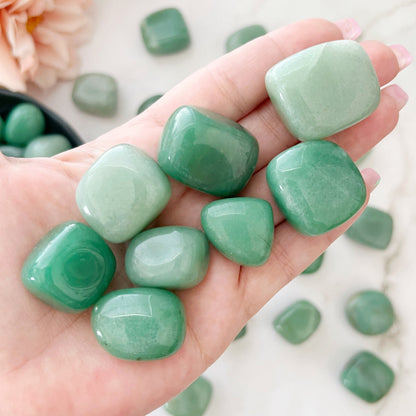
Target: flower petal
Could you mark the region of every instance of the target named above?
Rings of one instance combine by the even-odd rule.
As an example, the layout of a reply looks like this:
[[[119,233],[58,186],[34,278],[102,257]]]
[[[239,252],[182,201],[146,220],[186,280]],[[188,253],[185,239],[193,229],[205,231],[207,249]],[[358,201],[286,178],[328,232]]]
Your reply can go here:
[[[38,16],[42,15],[45,11],[50,11],[54,9],[55,7],[55,0],[36,0],[31,6],[28,11],[28,15],[31,16]]]
[[[39,66],[39,67],[35,74],[30,79],[30,81],[34,83],[41,88],[49,88],[53,86],[56,82],[57,80],[57,75],[56,71],[52,68],[45,66]]]
[[[81,28],[88,23],[88,17],[84,13],[81,8],[75,4],[66,4],[64,5],[59,5],[52,11],[44,14],[44,19],[42,25],[50,29],[58,32],[67,33],[71,33],[75,32]]]
[[[70,60],[69,51],[69,47],[64,38],[60,35],[56,34],[54,38],[54,43],[46,45],[41,43],[36,44],[36,49],[38,57],[40,64],[48,66],[57,69],[62,70],[66,68],[69,64]]]

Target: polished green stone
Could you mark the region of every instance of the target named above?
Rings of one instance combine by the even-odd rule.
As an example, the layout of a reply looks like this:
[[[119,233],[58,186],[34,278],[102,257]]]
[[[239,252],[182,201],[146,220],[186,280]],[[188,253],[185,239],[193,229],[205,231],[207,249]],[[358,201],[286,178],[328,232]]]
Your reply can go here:
[[[266,73],[266,87],[271,100],[285,125],[296,138],[304,140],[322,139],[357,123],[372,113],[378,106],[380,99],[380,88],[377,76],[369,57],[364,49],[357,42],[350,40],[339,40],[313,46],[289,57],[275,65]]]
[[[93,309],[91,319],[93,332],[101,346],[114,356],[128,360],[153,360],[167,357],[175,353],[182,345],[186,333],[185,313],[184,308],[179,298],[174,294],[166,290],[154,288],[131,288],[111,292],[99,300]]]
[[[165,410],[174,416],[202,416],[205,412],[211,399],[212,393],[212,385],[207,379],[201,376],[186,389],[164,405]]]
[[[142,113],[143,112],[158,100],[163,96],[162,94],[158,94],[150,97],[143,102],[139,107],[137,113],[138,114]]]
[[[368,402],[373,403],[379,400],[387,394],[393,384],[395,376],[393,371],[388,365],[371,353],[366,351],[362,351],[353,356],[342,371],[341,377],[341,381],[344,386],[353,393],[362,399]]]
[[[106,117],[112,116],[116,113],[118,104],[118,90],[116,81],[112,76],[101,73],[87,73],[76,78],[73,86],[72,95],[72,100],[77,107],[84,112],[99,116]]]
[[[35,105],[28,103],[23,103],[14,107],[8,115],[5,123],[3,135],[6,142],[11,145],[23,147],[34,138],[42,134],[45,128],[45,119],[41,110]]]
[[[209,263],[209,246],[208,241],[203,232],[194,228],[179,226],[167,226],[152,229],[142,232],[132,240],[126,252],[125,265],[127,274],[132,282],[138,286],[157,287],[175,289],[185,289],[195,286],[201,282],[207,271]]]
[[[316,272],[317,271],[318,271],[322,264],[324,256],[325,253],[323,253],[302,272],[302,274],[311,274]]]
[[[233,33],[227,38],[226,43],[226,51],[229,52],[233,50],[254,39],[264,35],[267,33],[264,27],[260,25],[252,25],[243,28]]]
[[[346,306],[346,315],[351,325],[360,332],[369,335],[376,335],[386,332],[393,324],[395,320],[395,314],[391,303],[385,294],[374,290],[366,290],[357,293],[350,298]]]
[[[59,134],[48,134],[50,135],[45,135],[34,138],[25,148],[23,156],[27,158],[34,157],[50,157],[70,149],[73,147],[67,138]]]
[[[206,205],[201,212],[201,223],[209,241],[227,258],[239,264],[246,266],[259,266],[265,263],[270,256],[274,235],[274,226],[272,209],[269,203],[265,200],[254,198],[230,198],[215,201]]]
[[[345,233],[346,236],[359,243],[377,249],[386,249],[391,241],[393,229],[393,220],[390,214],[381,210],[371,207],[367,207],[355,222]]]
[[[0,139],[4,138],[3,137],[4,122],[1,116],[0,119]]]
[[[8,145],[2,145],[0,146],[0,150],[5,156],[12,157],[23,157],[24,149],[24,148]]]
[[[187,48],[190,43],[190,36],[184,18],[178,9],[174,8],[167,8],[153,13],[146,17],[142,22],[140,27],[143,40],[147,49],[151,54],[160,55],[174,53]]]
[[[79,210],[90,226],[108,241],[116,243],[127,241],[137,234],[159,215],[169,200],[171,192],[170,184],[167,178],[155,161],[142,151],[134,146],[127,144],[120,144],[105,152],[89,169],[82,178],[76,190],[76,199]]]
[[[293,344],[299,344],[307,340],[315,331],[320,324],[321,316],[319,310],[311,303],[305,300],[301,300],[294,303],[275,318],[273,325],[276,331],[289,342]]]
[[[247,331],[247,326],[244,326],[234,339],[234,341],[235,341],[242,338],[246,335]]]
[[[366,197],[366,188],[362,177],[357,167],[344,150],[335,144],[327,141],[311,141],[298,144],[281,153],[272,160],[267,168],[267,181],[276,202],[286,219],[300,232],[307,235],[317,235],[322,234],[340,225],[350,218],[362,207]]]
[[[55,227],[44,237],[37,244],[26,259],[21,272],[22,283],[34,295],[54,308],[68,312],[79,312],[91,306],[101,297],[108,286],[115,272],[116,263],[115,258],[111,250],[100,236],[94,231],[82,223],[74,222],[66,222]]]
[[[238,194],[249,180],[255,168],[258,157],[258,144],[256,140],[250,133],[237,123],[218,114],[201,108],[190,106],[184,106],[177,109],[171,116],[166,124],[160,144],[158,159],[160,165],[165,172],[175,179],[197,190],[218,196],[226,197]]]

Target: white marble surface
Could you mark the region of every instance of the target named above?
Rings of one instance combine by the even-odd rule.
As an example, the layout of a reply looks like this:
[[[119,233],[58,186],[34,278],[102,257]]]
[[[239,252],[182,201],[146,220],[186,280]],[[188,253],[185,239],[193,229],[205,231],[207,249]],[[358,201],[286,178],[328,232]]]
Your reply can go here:
[[[411,100],[402,111],[399,125],[389,137],[371,153],[363,165],[375,168],[382,175],[382,182],[374,193],[371,204],[391,212],[396,223],[392,243],[386,251],[377,251],[360,246],[342,237],[328,250],[322,267],[316,274],[296,279],[269,302],[249,323],[246,337],[232,344],[219,360],[205,373],[214,386],[214,395],[205,416],[251,416],[256,415],[315,416],[349,415],[366,416],[416,415],[416,262],[416,104],[414,100],[416,84],[416,68],[413,64],[395,80],[408,91]],[[186,0],[141,2],[136,0],[98,0],[93,8],[94,36],[90,43],[81,49],[83,72],[104,71],[117,77],[120,89],[120,107],[117,116],[108,120],[86,115],[75,109],[70,99],[71,83],[62,83],[49,92],[32,91],[38,98],[64,116],[85,139],[92,139],[133,116],[139,104],[150,95],[165,91],[192,72],[223,53],[225,39],[229,33],[249,24],[260,23],[270,30],[293,21],[314,16],[336,19],[353,16],[362,26],[364,39],[377,39],[391,44],[402,43],[416,56],[416,0],[353,0],[341,3],[330,0],[239,0],[204,1]],[[358,399],[343,388],[339,381],[340,370],[351,355],[362,349],[368,349],[381,357],[395,369],[397,376],[396,383],[388,396],[377,404],[370,405]],[[192,35],[192,46],[186,51],[172,56],[156,58],[147,54],[138,34],[139,21],[151,11],[173,5],[180,8],[185,16]],[[393,302],[398,318],[397,324],[385,335],[374,337],[361,336],[349,326],[344,315],[344,305],[349,295],[363,288],[383,289]],[[289,345],[275,333],[271,325],[273,318],[290,303],[301,298],[309,299],[319,307],[322,313],[322,322],[316,333],[303,345],[296,347]],[[154,411],[152,416],[162,416],[166,413],[162,409]]]

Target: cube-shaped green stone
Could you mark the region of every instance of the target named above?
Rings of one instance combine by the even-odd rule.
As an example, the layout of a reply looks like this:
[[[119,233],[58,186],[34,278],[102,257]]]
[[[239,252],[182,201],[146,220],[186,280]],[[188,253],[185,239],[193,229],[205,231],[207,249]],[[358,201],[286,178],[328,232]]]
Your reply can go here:
[[[323,253],[302,272],[302,274],[311,274],[316,272],[317,271],[318,271],[322,264],[324,256],[325,253]]]
[[[229,52],[233,50],[254,39],[264,35],[267,33],[264,27],[260,25],[250,25],[239,30],[233,33],[227,38],[226,43],[226,51]]]

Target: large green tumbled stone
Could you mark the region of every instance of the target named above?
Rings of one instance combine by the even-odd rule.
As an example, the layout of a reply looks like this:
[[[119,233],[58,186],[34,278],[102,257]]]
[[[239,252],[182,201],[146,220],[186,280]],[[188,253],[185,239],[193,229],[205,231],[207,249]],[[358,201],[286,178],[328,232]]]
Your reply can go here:
[[[339,40],[313,46],[287,58],[274,66],[266,73],[266,87],[271,100],[282,120],[291,133],[298,139],[303,140],[321,139],[347,128],[368,116],[377,108],[380,100],[380,88],[377,75],[368,55],[359,43],[351,40]]]
[[[93,305],[102,295],[107,288],[115,272],[116,261],[112,252],[103,239],[94,231],[82,223],[72,222],[67,222],[57,226],[41,239],[26,259],[22,269],[21,276],[24,286],[34,295],[54,308],[68,312],[79,312]]]
[[[138,109],[137,114],[139,114],[143,112],[158,100],[164,95],[158,94],[153,96],[152,96],[147,99],[140,105]]]
[[[233,50],[254,39],[264,35],[267,33],[264,27],[260,25],[252,25],[243,28],[233,33],[227,38],[226,43],[226,51],[229,52]]]
[[[34,157],[51,157],[72,148],[71,144],[67,138],[59,134],[48,134],[50,135],[45,135],[34,138],[25,148],[23,156],[27,158]]]
[[[341,376],[341,381],[344,386],[353,393],[365,401],[372,403],[376,402],[386,395],[392,386],[395,378],[394,373],[388,365],[371,353],[366,351],[362,351],[353,356],[343,369]]]
[[[167,226],[152,229],[142,232],[132,240],[126,252],[125,262],[126,272],[132,282],[138,286],[157,287],[175,289],[185,289],[195,286],[201,282],[207,272],[209,261],[209,246],[208,241],[203,232],[194,228],[179,226]]]
[[[212,385],[207,379],[201,376],[188,387],[178,395],[165,404],[164,409],[174,416],[202,416],[205,412],[211,399],[212,393]]]
[[[310,274],[314,273],[319,270],[322,264],[324,256],[325,253],[322,253],[319,257],[306,268],[302,273],[303,274]]]
[[[286,219],[300,232],[307,235],[320,235],[340,225],[349,219],[362,207],[366,197],[366,187],[358,168],[344,150],[332,142],[324,141],[311,141],[298,144],[276,156],[269,164],[267,168],[267,181],[276,202]]]
[[[178,9],[174,8],[168,8],[153,13],[146,17],[142,22],[140,28],[144,43],[148,51],[152,54],[159,55],[168,54],[180,51],[186,48],[190,43],[190,36],[186,24],[182,15]]]
[[[311,303],[305,300],[301,300],[294,303],[275,318],[273,325],[276,331],[289,342],[293,344],[299,344],[307,340],[315,331],[320,324],[321,316],[319,310]]]
[[[371,207],[367,207],[360,216],[345,233],[346,236],[355,241],[364,245],[377,249],[386,249],[391,241],[393,229],[393,220],[390,214],[381,210]]]
[[[386,332],[393,324],[395,320],[395,314],[391,303],[385,294],[374,290],[366,290],[357,293],[350,298],[346,306],[346,315],[351,325],[360,332],[369,335],[376,335]]]
[[[171,292],[162,289],[152,288],[130,288],[111,292],[99,300],[93,309],[91,319],[93,332],[101,346],[116,357],[128,360],[153,360],[167,357],[175,353],[181,346],[185,338],[186,326],[184,308],[179,298]]]
[[[134,146],[127,144],[120,144],[105,152],[89,169],[82,178],[76,190],[76,199],[79,210],[90,226],[104,238],[111,242],[118,243],[126,241],[136,235],[154,219],[158,216],[169,200],[171,192],[170,184],[167,178],[155,161],[142,151]]]
[[[225,257],[239,264],[246,266],[259,266],[265,263],[270,255],[272,247],[274,235],[274,226],[272,209],[269,203],[265,200],[254,198],[231,198],[215,201],[206,205],[201,212],[201,222],[208,239]]]
[[[3,154],[4,155],[10,157],[23,157],[24,150],[25,149],[20,147],[8,145],[2,145],[0,146],[0,150]]]
[[[166,173],[175,179],[197,190],[221,197],[233,196],[239,193],[249,180],[256,166],[259,151],[256,139],[239,124],[216,113],[201,108],[190,106],[184,106],[177,109],[171,116],[166,124],[161,140],[158,157],[159,164]]]

